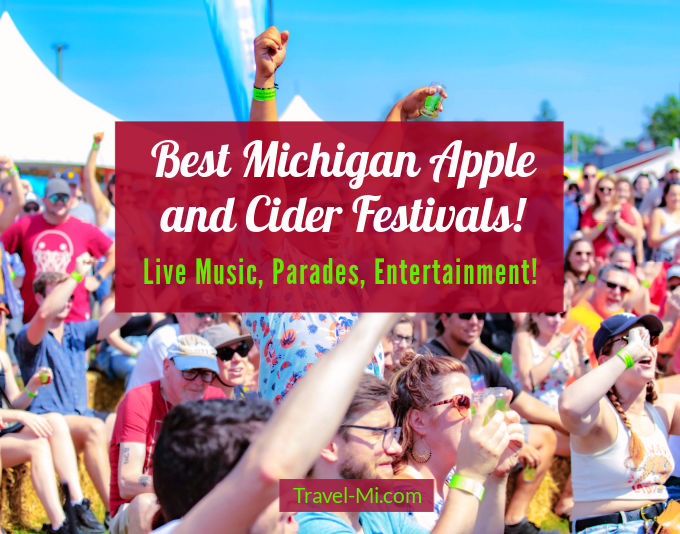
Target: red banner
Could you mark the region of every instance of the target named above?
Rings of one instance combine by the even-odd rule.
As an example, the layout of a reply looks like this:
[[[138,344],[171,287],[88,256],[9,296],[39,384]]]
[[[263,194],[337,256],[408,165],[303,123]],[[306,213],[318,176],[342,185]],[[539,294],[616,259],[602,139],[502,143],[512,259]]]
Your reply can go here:
[[[562,123],[122,123],[116,129],[116,303],[118,311],[327,311],[562,311],[562,236],[563,138]]]

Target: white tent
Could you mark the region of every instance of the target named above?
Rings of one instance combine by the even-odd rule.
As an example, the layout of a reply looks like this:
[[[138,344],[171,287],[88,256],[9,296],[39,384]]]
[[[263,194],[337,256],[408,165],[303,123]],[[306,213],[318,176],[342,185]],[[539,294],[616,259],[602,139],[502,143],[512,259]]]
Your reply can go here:
[[[656,150],[602,169],[605,172],[618,175],[622,175],[632,180],[641,172],[651,172],[658,177],[662,177],[669,168],[680,168],[680,139],[674,138],[671,147],[663,147]]]
[[[98,160],[98,166],[114,168],[114,134],[116,117],[98,107],[76,94],[58,80],[40,60],[20,34],[8,13],[4,12],[0,18],[0,70],[2,77],[0,84],[0,155],[8,155],[17,163],[54,164],[63,166],[84,164],[95,132],[105,132],[105,137]]]
[[[295,95],[286,109],[279,118],[280,121],[309,121],[318,122],[322,120],[309,106],[303,98],[299,95]]]

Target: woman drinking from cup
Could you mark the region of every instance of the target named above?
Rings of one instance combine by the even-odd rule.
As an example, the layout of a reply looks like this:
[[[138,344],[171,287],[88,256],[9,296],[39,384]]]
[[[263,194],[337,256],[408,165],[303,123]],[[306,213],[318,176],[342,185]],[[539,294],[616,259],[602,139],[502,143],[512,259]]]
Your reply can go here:
[[[431,529],[436,523],[448,490],[450,471],[462,460],[461,455],[470,453],[471,445],[465,442],[465,428],[470,422],[472,388],[464,364],[454,358],[446,356],[418,355],[409,350],[402,357],[400,362],[402,367],[393,378],[392,387],[395,397],[392,408],[397,424],[402,427],[402,452],[394,464],[396,478],[435,479],[435,512],[418,512],[414,514],[415,520],[425,528]],[[485,495],[480,505],[478,521],[483,517],[489,532],[496,532],[502,527],[504,510],[507,473],[516,463],[516,452],[522,447],[523,433],[518,414],[508,410],[504,415],[512,443],[501,456],[493,474],[463,472],[462,466],[455,474],[476,479],[485,486]],[[493,401],[487,400],[482,407],[493,409]],[[501,416],[479,413],[479,417]]]

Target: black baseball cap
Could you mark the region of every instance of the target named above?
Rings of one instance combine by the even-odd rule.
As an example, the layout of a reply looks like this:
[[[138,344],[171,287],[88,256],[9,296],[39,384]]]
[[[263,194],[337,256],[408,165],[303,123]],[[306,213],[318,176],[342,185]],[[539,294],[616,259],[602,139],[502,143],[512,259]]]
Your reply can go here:
[[[656,316],[651,314],[647,314],[639,317],[633,314],[627,313],[621,313],[613,316],[603,321],[600,326],[593,339],[593,347],[595,355],[599,357],[603,348],[608,340],[614,336],[627,330],[635,325],[639,325],[643,326],[649,331],[652,336],[657,336],[661,334],[663,327],[661,320]]]

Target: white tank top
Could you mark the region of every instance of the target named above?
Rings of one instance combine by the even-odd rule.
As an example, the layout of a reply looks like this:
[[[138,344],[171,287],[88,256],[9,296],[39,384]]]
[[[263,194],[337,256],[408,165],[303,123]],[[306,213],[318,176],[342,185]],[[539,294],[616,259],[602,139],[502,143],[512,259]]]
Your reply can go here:
[[[671,216],[664,210],[664,225],[660,228],[659,233],[662,236],[670,234],[680,229],[680,222],[676,222],[672,220]],[[663,242],[658,249],[669,252],[673,254],[676,245],[680,239],[680,236],[676,236]]]
[[[607,404],[616,415],[617,425],[617,437],[613,444],[604,450],[593,454],[582,454],[571,449],[572,480],[575,502],[588,502],[604,500],[636,500],[665,501],[669,497],[663,484],[674,469],[674,461],[669,449],[665,427],[656,409],[650,403],[645,403],[645,408],[654,423],[654,432],[649,436],[639,435],[645,449],[645,455],[638,467],[634,466],[628,454],[629,433],[612,404],[608,400]]]
[[[108,218],[100,228],[101,231],[113,240],[115,237],[115,207],[111,206]]]

